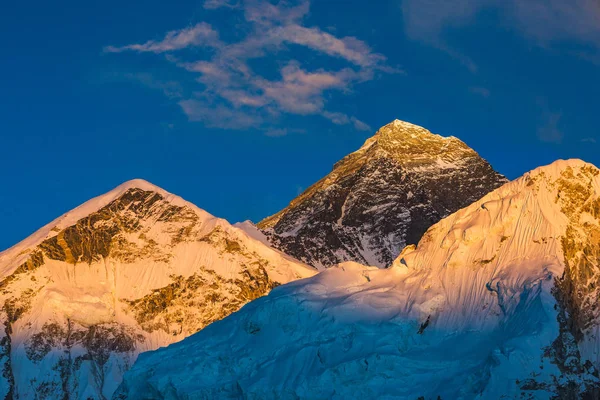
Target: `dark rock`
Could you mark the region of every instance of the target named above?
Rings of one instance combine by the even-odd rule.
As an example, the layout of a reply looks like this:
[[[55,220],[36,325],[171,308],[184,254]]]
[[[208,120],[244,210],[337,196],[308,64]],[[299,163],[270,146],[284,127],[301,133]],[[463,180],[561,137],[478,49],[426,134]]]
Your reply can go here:
[[[335,164],[332,172],[309,188],[282,211],[260,222],[258,226],[268,237],[273,246],[315,267],[327,267],[343,261],[352,261],[382,267],[389,265],[406,245],[417,243],[429,227],[441,219],[481,198],[507,181],[473,150],[455,137],[444,138],[414,125],[396,121],[383,127],[358,150]]]

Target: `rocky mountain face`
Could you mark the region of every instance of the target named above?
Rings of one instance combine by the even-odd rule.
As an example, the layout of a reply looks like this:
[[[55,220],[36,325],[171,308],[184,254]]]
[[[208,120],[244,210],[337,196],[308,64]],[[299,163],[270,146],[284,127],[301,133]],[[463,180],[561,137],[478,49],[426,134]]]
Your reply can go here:
[[[265,399],[364,399],[368,398],[447,399],[596,399],[600,397],[600,301],[600,169],[578,160],[567,160],[536,169],[494,191],[432,226],[415,246],[407,246],[387,270],[346,261],[313,277],[278,287],[267,296],[251,302],[239,312],[170,347],[143,354],[127,374],[115,397],[122,399],[256,398]]]
[[[357,151],[345,157],[335,165],[331,173],[313,185],[281,211],[257,224],[273,246],[317,268],[328,267],[343,261],[352,261],[380,267],[388,266],[407,244],[415,244],[432,224],[479,199],[507,181],[472,149],[455,137],[442,137],[417,126],[396,120],[382,128]]]
[[[88,202],[49,224],[21,243],[0,254],[0,366],[0,397],[7,399],[110,399],[124,373],[133,363],[139,353],[176,342],[237,310],[243,305],[283,283],[313,275],[314,269],[272,249],[221,219],[216,218],[191,204],[144,181],[136,180],[124,184],[112,191]]]

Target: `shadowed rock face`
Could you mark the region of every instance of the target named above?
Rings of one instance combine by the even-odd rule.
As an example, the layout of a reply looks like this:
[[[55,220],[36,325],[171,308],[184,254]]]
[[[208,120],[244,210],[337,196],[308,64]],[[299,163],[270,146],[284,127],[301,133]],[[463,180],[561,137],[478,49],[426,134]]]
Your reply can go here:
[[[564,274],[556,283],[556,296],[558,301],[566,311],[570,332],[577,341],[581,341],[586,333],[600,321],[600,227],[597,222],[600,215],[600,198],[596,197],[593,181],[599,173],[596,168],[583,168],[577,172],[570,168],[565,170],[557,183],[558,194],[555,202],[561,205],[561,209],[569,218],[570,222],[562,239],[562,245],[565,267]]]
[[[158,289],[143,297],[129,302],[136,319],[142,328],[149,333],[159,330],[169,334],[178,335],[182,334],[189,335],[199,331],[212,322],[219,320],[238,310],[246,303],[268,293],[279,284],[271,280],[263,267],[259,264],[245,268],[240,279],[224,279],[212,271],[202,268],[195,274],[187,278],[180,276],[173,276],[173,283]],[[199,310],[206,315],[202,318],[196,318]]]
[[[359,149],[337,163],[330,174],[312,186],[280,212],[262,221],[258,225],[275,247],[309,264],[319,267],[327,267],[343,261],[353,261],[381,267],[389,265],[407,244],[416,244],[428,228],[439,220],[477,200],[507,181],[473,150],[456,138],[435,135],[420,127],[395,120],[382,128]]]
[[[564,267],[563,276],[556,277],[551,292],[556,300],[557,319],[559,330],[558,337],[545,350],[544,356],[560,369],[561,376],[551,384],[536,382],[536,378],[530,378],[521,382],[521,390],[528,391],[547,390],[556,394],[551,399],[581,399],[590,400],[600,398],[600,375],[596,365],[582,354],[580,347],[586,339],[594,338],[600,319],[600,234],[598,219],[600,215],[600,200],[597,196],[595,181],[600,171],[590,165],[575,169],[570,167],[565,168],[554,182],[547,183],[557,192],[553,202],[559,206],[561,211],[569,220],[564,233],[560,238]],[[536,186],[547,177],[543,173],[528,182],[528,186]],[[548,240],[542,237],[542,242]]]
[[[70,393],[76,393],[79,385],[78,376],[84,365],[93,365],[93,369],[96,373],[94,377],[98,382],[98,386],[103,386],[105,379],[113,379],[104,368],[110,357],[120,356],[132,361],[131,355],[135,352],[136,342],[144,342],[145,338],[141,335],[135,333],[135,329],[116,323],[96,325],[85,327],[68,320],[64,323],[47,323],[25,343],[25,351],[28,358],[35,364],[39,364],[48,358],[54,357],[55,369],[59,374],[60,380],[46,381],[40,376],[39,383],[35,386],[37,395],[41,398],[56,398],[57,394],[65,398],[71,398]]]

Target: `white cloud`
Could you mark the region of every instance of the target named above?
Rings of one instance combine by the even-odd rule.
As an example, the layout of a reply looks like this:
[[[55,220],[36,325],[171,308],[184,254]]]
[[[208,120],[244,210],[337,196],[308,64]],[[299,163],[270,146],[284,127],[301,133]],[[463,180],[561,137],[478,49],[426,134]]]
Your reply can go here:
[[[301,69],[297,63],[291,63],[281,69],[282,80],[278,81],[274,81],[263,79],[257,79],[253,83],[262,90],[263,96],[277,104],[281,110],[291,113],[303,115],[320,113],[324,108],[324,103],[323,92],[332,89],[343,89],[349,84],[348,79],[348,74],[353,75],[346,70],[343,70],[333,73],[322,71],[323,70],[310,73]]]
[[[373,51],[365,42],[353,37],[337,37],[314,26],[310,27],[304,25],[304,19],[309,11],[309,1],[281,1],[276,5],[260,0],[248,0],[241,2],[225,0],[209,0],[204,3],[204,8],[242,8],[245,22],[240,30],[247,34],[237,41],[225,43],[220,40],[218,32],[206,23],[199,23],[193,27],[167,33],[163,40],[123,46],[105,48],[110,52],[132,51],[161,53],[168,52],[167,59],[177,66],[198,75],[196,79],[202,86],[193,98],[187,99],[179,103],[190,120],[204,121],[208,126],[228,128],[235,126],[259,126],[266,121],[275,121],[281,113],[304,115],[322,115],[337,124],[350,124],[360,131],[369,127],[354,117],[332,118],[334,114],[346,115],[327,110],[326,92],[350,93],[354,84],[374,79],[377,73],[397,73],[401,71],[386,64],[386,57]],[[343,60],[347,66],[334,70],[324,69],[322,64],[304,65],[290,58],[290,45],[301,46],[320,54]],[[266,78],[250,68],[249,60],[267,57],[286,60],[279,69],[280,79]],[[175,52],[188,47],[197,47],[212,50],[199,59],[190,59],[189,55]],[[239,121],[224,123],[210,115],[210,110],[214,110],[214,114],[232,119],[239,114]]]
[[[133,44],[120,47],[110,46],[105,47],[104,51],[116,53],[126,51],[161,53],[174,51],[183,49],[188,47],[195,46],[219,47],[221,44],[219,40],[218,32],[213,29],[209,24],[202,22],[192,27],[185,28],[180,30],[169,31],[162,40],[158,41],[150,40],[142,44]]]
[[[357,65],[364,67],[376,66],[385,60],[384,56],[379,54],[373,53],[369,47],[363,42],[353,37],[338,38],[317,28],[309,28],[293,24],[277,28],[268,34],[272,36],[286,42],[305,46],[314,50],[333,56],[342,58]]]
[[[246,20],[264,26],[289,25],[300,21],[309,13],[310,4],[308,0],[293,1],[285,0],[281,0],[276,4],[272,4],[268,1],[260,0],[244,0],[244,6],[245,16]]]

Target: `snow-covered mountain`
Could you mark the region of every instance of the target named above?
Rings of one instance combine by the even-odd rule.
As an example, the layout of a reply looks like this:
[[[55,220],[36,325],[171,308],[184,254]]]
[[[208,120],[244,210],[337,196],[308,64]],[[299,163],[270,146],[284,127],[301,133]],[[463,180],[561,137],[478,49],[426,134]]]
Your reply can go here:
[[[186,201],[142,180],[133,180],[106,194],[91,200],[47,225],[19,244],[0,254],[0,317],[3,327],[0,331],[0,398],[12,399],[109,399],[126,371],[133,363],[139,353],[176,342],[240,308],[245,303],[268,292],[277,285],[315,274],[315,270],[269,247],[222,219],[216,218]]]
[[[239,311],[183,341],[160,350],[143,354],[129,372],[115,397],[133,399],[437,399],[600,399],[600,299],[600,170],[580,160],[560,161],[530,172],[433,225],[416,246],[407,246],[388,270],[347,262],[309,278],[278,287],[265,297],[253,301]]]
[[[506,179],[498,173],[472,149],[455,137],[442,137],[416,125],[396,120],[382,128],[359,149],[336,163],[331,173],[313,185],[281,211],[257,224],[275,247],[315,267],[327,267],[343,261],[353,261],[381,267],[389,266],[405,245],[416,244],[423,234],[431,225],[453,212],[470,204],[505,183]]]

